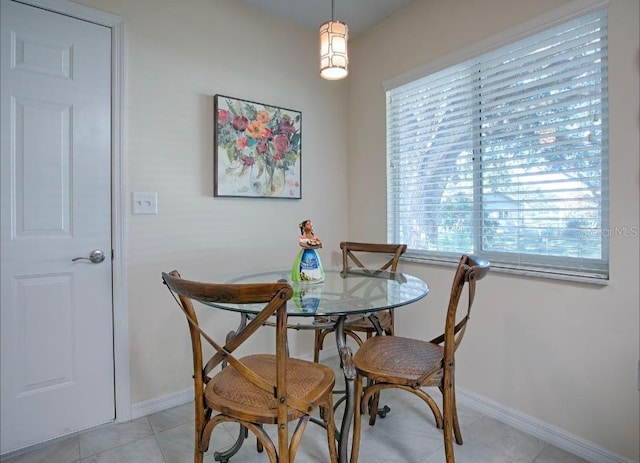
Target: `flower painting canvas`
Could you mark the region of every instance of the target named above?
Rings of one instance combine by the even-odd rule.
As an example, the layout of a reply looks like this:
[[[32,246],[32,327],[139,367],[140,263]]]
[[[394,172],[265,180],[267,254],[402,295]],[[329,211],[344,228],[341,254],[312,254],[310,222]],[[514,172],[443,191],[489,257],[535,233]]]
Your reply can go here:
[[[214,95],[214,128],[214,196],[282,198],[301,199],[301,112],[221,95]]]

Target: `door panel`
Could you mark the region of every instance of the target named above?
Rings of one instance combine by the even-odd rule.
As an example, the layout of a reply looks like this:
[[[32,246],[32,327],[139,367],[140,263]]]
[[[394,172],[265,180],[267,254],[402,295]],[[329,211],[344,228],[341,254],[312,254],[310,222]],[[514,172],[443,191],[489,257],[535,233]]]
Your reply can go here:
[[[14,98],[12,111],[15,122],[14,137],[16,146],[12,160],[15,167],[15,186],[12,192],[16,199],[15,209],[16,215],[16,238],[20,239],[30,235],[64,235],[69,236],[70,197],[69,192],[70,166],[70,143],[71,109],[70,105],[19,98]]]
[[[18,351],[22,352],[21,361],[17,363],[17,376],[21,381],[15,385],[18,397],[41,393],[49,389],[59,387],[70,387],[74,380],[74,372],[77,368],[74,361],[73,351],[74,339],[72,305],[72,274],[51,275],[22,278],[15,278],[15,298],[18,318],[16,323],[18,338],[21,342]]]
[[[111,32],[109,28],[8,0],[1,0],[1,12],[0,216],[1,386],[1,454],[111,421],[115,418],[113,346],[111,232]],[[86,257],[95,249],[102,249],[108,257],[101,264],[72,258]]]

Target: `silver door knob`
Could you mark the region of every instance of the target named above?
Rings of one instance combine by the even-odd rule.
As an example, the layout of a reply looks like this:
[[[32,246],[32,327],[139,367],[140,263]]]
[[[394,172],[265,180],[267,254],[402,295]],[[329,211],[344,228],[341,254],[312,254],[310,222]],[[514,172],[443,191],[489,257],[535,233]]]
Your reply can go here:
[[[99,263],[103,262],[105,258],[105,254],[102,250],[96,249],[97,250],[93,250],[90,254],[89,257],[77,257],[72,259],[72,263],[80,260],[88,260],[92,262],[93,263]]]

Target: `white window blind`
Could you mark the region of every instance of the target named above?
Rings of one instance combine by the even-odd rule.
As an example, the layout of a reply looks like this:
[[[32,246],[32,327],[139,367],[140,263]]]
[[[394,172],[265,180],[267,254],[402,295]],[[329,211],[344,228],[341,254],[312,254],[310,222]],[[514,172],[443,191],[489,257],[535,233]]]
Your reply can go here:
[[[490,259],[493,267],[560,277],[608,280],[609,197],[608,178],[607,12],[602,9],[387,91],[387,137],[388,241],[407,243],[409,249],[406,255],[418,259],[456,261],[461,253],[473,252]]]

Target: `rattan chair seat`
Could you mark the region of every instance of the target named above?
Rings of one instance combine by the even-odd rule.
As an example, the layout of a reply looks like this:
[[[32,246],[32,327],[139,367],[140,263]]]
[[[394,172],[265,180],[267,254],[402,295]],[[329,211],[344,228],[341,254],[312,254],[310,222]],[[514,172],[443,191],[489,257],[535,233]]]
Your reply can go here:
[[[277,400],[273,395],[257,387],[250,382],[234,368],[226,367],[210,380],[205,387],[205,398],[209,407],[231,416],[237,415],[236,410],[240,411],[243,420],[248,418],[252,421],[268,424],[277,423]],[[329,367],[300,359],[290,358],[287,361],[287,392],[291,396],[316,405],[333,389],[335,381],[335,375]],[[258,354],[245,357],[239,360],[246,366],[270,383],[276,383],[276,355]],[[291,407],[288,411],[288,420],[294,420],[303,414]]]
[[[432,343],[414,339],[396,336],[376,336],[364,343],[355,354],[353,359],[355,367],[369,378],[375,381],[381,378],[387,380],[392,379],[394,383],[404,383],[408,385],[426,373],[440,367],[445,352],[442,347]],[[423,382],[420,386],[436,386],[440,384],[443,370],[439,369],[428,381]]]

